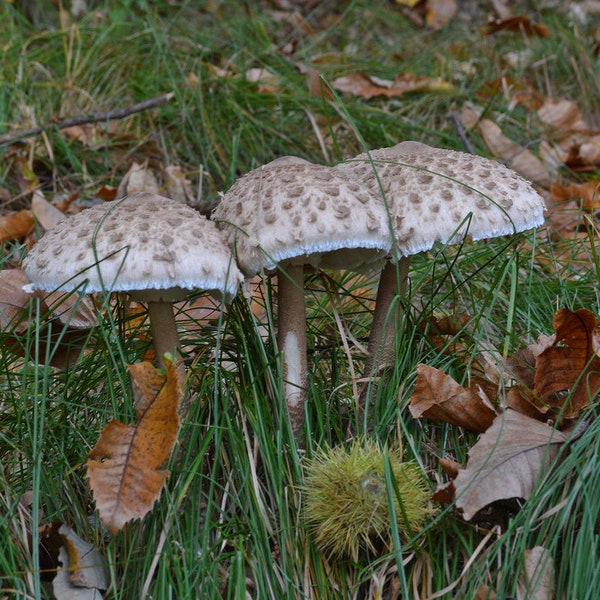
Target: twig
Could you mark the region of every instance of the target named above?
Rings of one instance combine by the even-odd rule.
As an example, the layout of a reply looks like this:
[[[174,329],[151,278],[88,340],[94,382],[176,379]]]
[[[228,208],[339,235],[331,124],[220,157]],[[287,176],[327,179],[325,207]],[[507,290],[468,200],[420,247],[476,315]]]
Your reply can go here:
[[[43,125],[6,134],[0,135],[0,145],[10,144],[16,141],[36,136],[45,131],[54,128],[59,130],[74,126],[124,118],[133,114],[138,113],[163,103],[170,101],[175,95],[172,91],[136,104],[126,107],[111,110],[106,112],[86,114],[76,116],[57,121],[52,121]]]
[[[466,149],[468,153],[472,154],[476,154],[472,144],[471,143],[457,114],[455,113],[450,113],[449,117],[455,126],[458,134]]]

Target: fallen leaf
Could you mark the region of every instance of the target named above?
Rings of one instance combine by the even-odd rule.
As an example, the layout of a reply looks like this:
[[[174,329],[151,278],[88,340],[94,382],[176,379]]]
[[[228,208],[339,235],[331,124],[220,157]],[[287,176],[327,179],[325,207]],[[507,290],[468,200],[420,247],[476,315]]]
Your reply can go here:
[[[26,209],[24,209],[17,212],[0,217],[0,243],[11,240],[24,238],[33,231],[35,223],[32,212]]]
[[[156,177],[152,171],[148,166],[148,160],[141,164],[134,161],[133,163],[121,181],[117,189],[116,196],[117,199],[123,198],[134,193],[141,192],[159,193],[159,186]]]
[[[573,101],[562,99],[556,100],[548,98],[538,110],[537,113],[541,121],[548,127],[553,129],[561,135],[566,135],[572,133],[589,133],[590,129],[583,119],[581,111],[577,103]]]
[[[116,534],[129,520],[141,518],[148,512],[159,497],[169,472],[163,467],[169,456],[175,443],[179,426],[177,408],[181,398],[181,389],[175,363],[166,358],[166,376],[159,376],[150,362],[132,366],[130,370],[136,386],[146,396],[138,399],[136,412],[138,423],[125,425],[114,420],[108,424],[88,457],[88,477],[101,519],[111,533]],[[162,385],[159,390],[159,379]]]
[[[164,180],[167,196],[172,199],[180,202],[193,205],[196,200],[191,183],[179,165],[169,165],[163,169]]]
[[[23,286],[29,283],[23,270],[19,268],[7,269],[0,270],[0,326],[3,330],[10,327],[15,334],[21,334],[26,331],[29,325],[25,309],[33,295],[24,291]]]
[[[438,78],[433,78],[406,73],[401,73],[392,81],[361,73],[354,73],[335,79],[332,83],[333,89],[367,99],[377,96],[397,96],[407,93],[448,93],[454,91],[454,86],[450,83]]]
[[[504,19],[494,19],[482,27],[479,32],[483,35],[490,35],[500,31],[518,32],[528,36],[536,35],[544,38],[550,36],[550,31],[546,26],[539,24],[525,16],[514,16]]]
[[[31,208],[33,215],[37,221],[45,231],[51,230],[59,222],[66,218],[66,215],[60,210],[46,200],[42,193],[36,190],[33,193],[31,204]]]
[[[545,424],[510,410],[508,410],[496,417],[493,423],[468,452],[468,461],[466,467],[460,471],[454,481],[456,505],[463,512],[464,519],[469,520],[480,510],[495,501],[515,498],[528,499],[540,475],[545,474],[567,440],[565,434]]]
[[[477,432],[483,432],[491,425],[496,415],[496,411],[484,393],[480,390],[466,389],[449,376],[439,370],[421,363],[417,368],[417,377],[415,389],[411,395],[409,410],[414,418],[421,418],[425,417],[431,420],[447,422]]]
[[[500,159],[509,167],[544,188],[548,188],[551,181],[547,166],[529,150],[522,147],[512,141],[503,134],[501,128],[489,119],[481,119],[478,123],[478,127],[486,145],[493,154]]]
[[[98,324],[98,316],[96,308],[91,297],[87,295],[79,295],[78,293],[54,292],[47,294],[37,291],[36,295],[42,299],[53,319],[58,319],[62,324],[74,329],[90,329]]]
[[[582,184],[578,184],[574,183],[566,185],[554,182],[550,185],[550,192],[554,201],[559,202],[568,201],[574,199],[582,199],[582,209],[592,212],[600,208],[600,181],[589,181]]]
[[[534,387],[534,403],[543,410],[556,412],[563,418],[576,418],[583,408],[588,405],[600,388],[600,359],[597,355],[593,336],[597,323],[595,315],[586,309],[580,309],[574,312],[567,309],[561,309],[555,313],[553,323],[556,335],[553,345],[545,350],[537,357]]]
[[[257,84],[257,91],[260,93],[272,94],[279,93],[281,90],[279,79],[277,75],[266,69],[262,68],[251,68],[245,73],[246,81]]]
[[[427,0],[426,9],[426,21],[428,28],[435,30],[439,30],[448,24],[454,17],[457,11],[456,0]]]
[[[555,574],[553,561],[549,551],[542,546],[537,546],[529,550],[524,550],[524,562],[523,567],[519,575],[517,589],[517,600],[552,600],[555,596]]]
[[[102,598],[101,591],[108,589],[110,581],[106,562],[98,550],[91,544],[83,540],[69,527],[63,524],[58,530],[63,542],[63,546],[59,552],[59,560],[62,564],[62,569],[58,570],[57,575],[53,582],[54,593],[59,598],[80,597],[76,595],[71,596],[72,588],[85,588],[89,590],[95,590],[99,595],[95,597]]]

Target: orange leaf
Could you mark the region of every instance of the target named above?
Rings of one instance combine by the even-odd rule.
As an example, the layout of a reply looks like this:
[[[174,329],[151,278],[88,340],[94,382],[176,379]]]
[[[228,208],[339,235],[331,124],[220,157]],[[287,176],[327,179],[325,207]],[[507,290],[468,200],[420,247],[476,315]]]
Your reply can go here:
[[[449,376],[435,368],[420,364],[417,368],[417,379],[415,388],[411,396],[409,409],[414,418],[420,418],[424,417],[436,421],[441,421],[460,426],[476,432],[483,432],[490,426],[496,415],[494,408],[481,390],[465,389]]]
[[[550,36],[550,30],[545,26],[539,24],[533,21],[529,18],[525,16],[514,16],[503,20],[497,19],[491,21],[480,29],[481,35],[490,35],[500,31],[520,32],[528,36],[536,35],[544,38]]]
[[[110,422],[101,435],[97,443],[88,456],[88,476],[100,516],[103,522],[114,536],[129,520],[140,518],[150,511],[154,503],[159,497],[169,472],[161,468],[167,460],[176,440],[179,423],[177,409],[181,396],[181,390],[175,364],[166,359],[166,376],[159,376],[150,362],[131,366],[131,373],[138,389],[144,394],[148,394],[136,409],[138,424],[125,425],[114,420]]]
[[[556,332],[556,337],[553,345],[542,352],[536,360],[536,371],[534,389],[536,403],[546,411],[554,409],[564,418],[576,417],[600,388],[600,359],[595,353],[595,346],[593,335],[597,322],[594,314],[584,308],[573,312],[567,309],[560,309],[554,316],[553,325]]]
[[[410,73],[401,73],[393,81],[382,79],[362,73],[354,73],[338,78],[332,82],[333,89],[368,99],[375,96],[396,96],[411,92],[416,93],[432,92],[437,93],[446,93],[454,90],[453,85],[441,79],[418,76]]]
[[[16,213],[10,214],[0,218],[0,242],[9,241],[7,240],[23,238],[33,230],[34,226],[34,219],[30,210],[23,209]]]
[[[480,510],[495,501],[516,498],[527,499],[531,493],[539,476],[547,470],[567,439],[567,435],[545,424],[510,410],[496,417],[493,423],[468,452],[468,461],[466,467],[460,470],[453,482],[456,496],[456,506],[463,511],[464,519],[469,520]]]
[[[600,208],[600,182],[596,181],[589,181],[582,184],[576,184],[564,185],[554,182],[550,185],[550,190],[553,200],[562,202],[580,198],[582,199],[582,209],[592,212]]]

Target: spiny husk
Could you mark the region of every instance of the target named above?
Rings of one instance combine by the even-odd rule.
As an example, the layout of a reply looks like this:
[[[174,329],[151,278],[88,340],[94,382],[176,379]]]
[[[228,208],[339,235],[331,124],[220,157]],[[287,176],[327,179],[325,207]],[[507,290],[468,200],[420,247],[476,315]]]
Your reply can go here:
[[[389,459],[392,473],[398,488],[399,494],[392,493],[398,530],[405,539],[413,535],[432,517],[433,510],[430,500],[431,493],[425,477],[415,462],[403,462],[401,448],[388,449],[380,447],[376,442],[356,440],[349,449],[341,446],[321,449],[307,464],[305,480],[305,520],[318,548],[328,558],[349,558],[357,562],[361,555],[367,553],[371,555],[391,550],[392,546],[391,527],[391,513],[389,509],[385,470],[386,454]]]

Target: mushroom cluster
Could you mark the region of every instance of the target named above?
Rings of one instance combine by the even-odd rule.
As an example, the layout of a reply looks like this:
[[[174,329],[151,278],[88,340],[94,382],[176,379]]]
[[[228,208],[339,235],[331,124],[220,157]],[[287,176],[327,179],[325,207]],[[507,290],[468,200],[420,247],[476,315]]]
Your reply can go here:
[[[24,262],[25,271],[34,288],[47,291],[77,289],[84,293],[126,291],[134,298],[147,303],[158,363],[164,365],[163,356],[179,347],[179,339],[171,302],[185,298],[190,290],[202,289],[227,299],[234,297],[243,278],[278,271],[278,314],[277,343],[283,358],[284,391],[294,435],[301,440],[308,377],[304,289],[304,267],[360,270],[383,264],[365,370],[367,378],[394,361],[397,324],[400,316],[398,295],[403,293],[411,255],[431,248],[435,242],[456,243],[468,237],[474,240],[511,234],[538,226],[543,222],[544,202],[528,182],[496,161],[454,151],[433,148],[417,142],[407,142],[365,153],[332,167],[317,165],[296,157],[281,157],[244,175],[223,195],[210,220],[186,205],[152,193],[140,193],[84,211],[59,223],[34,246]]]

